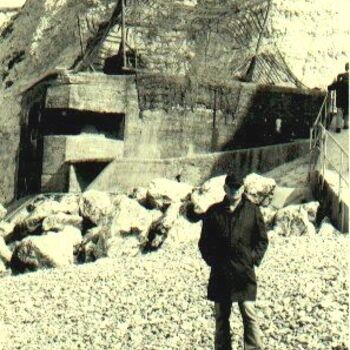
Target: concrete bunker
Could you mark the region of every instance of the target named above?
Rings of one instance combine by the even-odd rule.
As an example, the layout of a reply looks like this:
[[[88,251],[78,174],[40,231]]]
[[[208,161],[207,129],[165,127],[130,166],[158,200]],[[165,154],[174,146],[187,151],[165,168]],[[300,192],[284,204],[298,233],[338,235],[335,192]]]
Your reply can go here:
[[[101,73],[76,73],[65,71],[47,82],[28,91],[25,99],[32,102],[23,106],[26,121],[23,125],[23,131],[18,183],[20,195],[42,192],[79,192],[91,188],[108,190],[112,188],[136,186],[152,177],[178,178],[196,184],[220,173],[233,164],[242,175],[246,172],[268,170],[305,152],[310,127],[323,99],[323,92],[303,89],[261,85],[236,81],[224,86],[208,84],[204,82],[190,80],[185,77],[172,77],[160,75],[108,75]],[[273,161],[266,154],[270,151],[264,148],[280,144],[284,145]],[[280,119],[283,123],[277,128],[276,121]]]

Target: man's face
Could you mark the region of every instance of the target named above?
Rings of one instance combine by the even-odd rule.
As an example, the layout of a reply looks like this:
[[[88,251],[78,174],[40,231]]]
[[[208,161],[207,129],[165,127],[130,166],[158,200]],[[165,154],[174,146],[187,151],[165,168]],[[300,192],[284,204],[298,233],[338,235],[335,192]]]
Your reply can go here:
[[[233,201],[237,199],[239,197],[240,193],[239,188],[240,190],[240,186],[239,185],[235,186],[229,186],[225,184],[224,187],[225,192],[229,200]]]

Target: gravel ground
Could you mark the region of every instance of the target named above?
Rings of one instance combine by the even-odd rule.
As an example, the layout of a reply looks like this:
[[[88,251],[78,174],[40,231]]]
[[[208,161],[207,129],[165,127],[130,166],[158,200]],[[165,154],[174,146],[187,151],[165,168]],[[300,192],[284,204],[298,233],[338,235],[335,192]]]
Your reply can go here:
[[[142,350],[179,349],[212,349],[214,329],[213,304],[206,300],[206,287],[209,270],[200,258],[196,240],[187,245],[163,247],[160,251],[132,258],[102,259],[96,262],[60,270],[45,270],[14,277],[8,276],[1,279],[0,298],[0,340],[4,350],[59,349],[136,349]],[[258,306],[266,349],[300,350],[343,349],[335,347],[348,340],[348,299],[347,262],[348,236],[319,237],[270,237],[270,246],[262,266],[257,270],[258,280]],[[231,318],[234,349],[241,349],[242,328],[238,309],[235,304]]]

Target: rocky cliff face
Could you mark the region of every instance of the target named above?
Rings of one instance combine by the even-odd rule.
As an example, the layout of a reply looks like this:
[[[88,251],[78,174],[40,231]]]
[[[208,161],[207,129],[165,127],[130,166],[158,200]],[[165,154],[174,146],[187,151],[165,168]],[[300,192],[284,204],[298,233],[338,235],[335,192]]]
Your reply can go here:
[[[78,63],[83,53],[91,49],[92,39],[103,32],[117,4],[116,0],[46,0],[40,1],[28,0],[15,20],[11,20],[1,32],[0,41],[0,139],[0,168],[3,178],[0,184],[0,200],[7,202],[13,199],[21,120],[26,119],[20,94],[37,81],[56,72],[57,68],[70,69]],[[143,0],[128,1],[126,17],[128,50],[137,54],[141,68],[147,71],[174,74],[185,74],[204,79],[232,80],[234,69],[254,56],[259,38],[258,28],[262,26],[267,5],[266,1],[246,2],[257,14],[256,23],[244,20],[246,12],[239,9],[232,0],[207,0],[199,2],[192,0],[175,1],[165,0],[154,2]],[[347,40],[350,32],[346,15],[349,6],[346,0],[338,0],[336,9],[332,0],[272,0],[265,31],[258,53],[265,54],[261,62],[265,64],[271,55],[281,55],[285,64],[301,82],[310,87],[325,87],[343,67],[347,56]],[[98,69],[104,65],[103,59],[120,51],[120,17],[112,27],[106,41],[99,50],[94,63]],[[247,33],[239,32],[242,27],[251,28]],[[241,16],[238,25],[234,20],[235,15]]]

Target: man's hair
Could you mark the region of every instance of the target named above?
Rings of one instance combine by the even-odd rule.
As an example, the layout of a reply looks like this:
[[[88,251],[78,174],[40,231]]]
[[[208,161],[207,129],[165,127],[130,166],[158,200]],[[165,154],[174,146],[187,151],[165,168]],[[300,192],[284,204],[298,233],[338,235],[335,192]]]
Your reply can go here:
[[[234,188],[236,189],[242,186],[243,183],[242,180],[235,175],[233,174],[228,174],[225,179],[225,185],[229,187],[230,188]]]
[[[348,71],[349,69],[349,62],[346,62],[345,66],[345,70]]]

